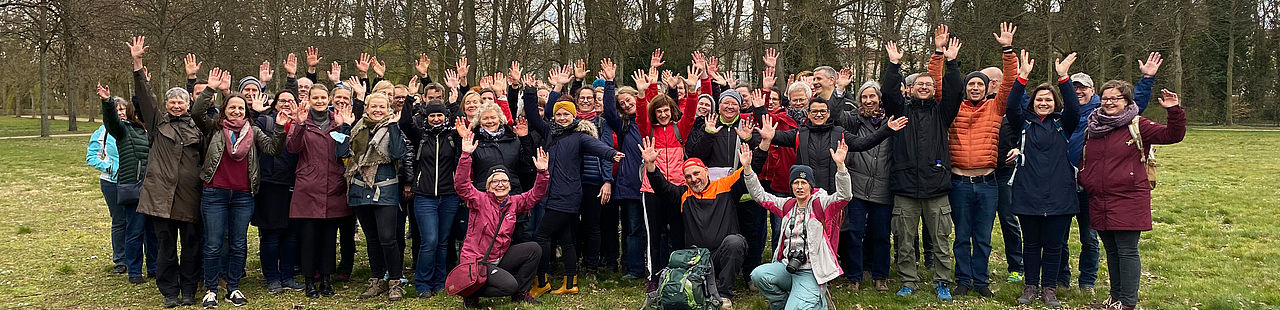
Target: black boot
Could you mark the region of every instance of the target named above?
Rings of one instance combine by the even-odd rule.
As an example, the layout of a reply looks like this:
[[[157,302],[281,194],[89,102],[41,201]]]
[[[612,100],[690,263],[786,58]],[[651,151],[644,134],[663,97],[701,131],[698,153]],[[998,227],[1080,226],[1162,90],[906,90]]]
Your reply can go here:
[[[479,309],[481,308],[479,304],[479,298],[474,296],[470,296],[472,297],[464,297],[464,308],[471,309]]]
[[[317,289],[320,295],[326,297],[331,297],[335,295],[335,293],[329,279],[329,275],[322,275]]]
[[[310,298],[318,298],[320,295],[316,283],[315,279],[311,276],[305,277],[304,291],[306,296]]]

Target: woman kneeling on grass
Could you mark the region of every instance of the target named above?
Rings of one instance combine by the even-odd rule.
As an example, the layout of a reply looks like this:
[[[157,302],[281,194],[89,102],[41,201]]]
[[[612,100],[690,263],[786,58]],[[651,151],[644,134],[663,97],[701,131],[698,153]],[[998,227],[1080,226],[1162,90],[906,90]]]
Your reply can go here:
[[[1126,82],[1112,80],[1101,86],[1101,105],[1087,117],[1086,139],[1078,179],[1089,195],[1090,224],[1098,233],[1106,251],[1111,286],[1108,300],[1092,306],[1104,309],[1135,309],[1138,301],[1138,286],[1141,275],[1141,264],[1138,249],[1140,232],[1152,230],[1150,191],[1153,185],[1145,167],[1149,162],[1150,146],[1156,144],[1172,144],[1182,141],[1186,131],[1185,110],[1180,106],[1178,95],[1163,89],[1159,104],[1167,109],[1167,126],[1139,116],[1139,108],[1133,100],[1133,86]]]
[[[491,269],[484,286],[469,296],[464,296],[464,306],[468,308],[479,308],[479,297],[493,297],[510,296],[514,302],[540,303],[527,292],[532,286],[542,254],[542,249],[536,242],[526,242],[514,245],[510,244],[516,218],[531,211],[546,193],[549,181],[548,166],[548,154],[538,148],[534,164],[538,171],[537,177],[531,190],[522,194],[511,196],[511,181],[516,175],[503,166],[492,167],[487,174],[483,191],[472,185],[471,178],[472,153],[477,147],[473,132],[461,129],[467,127],[461,119],[455,126],[462,137],[462,153],[454,178],[455,189],[469,210],[469,222],[459,261],[466,262],[485,260]]]
[[[836,260],[835,250],[843,220],[842,212],[852,195],[850,175],[844,164],[849,149],[841,139],[836,149],[830,150],[831,159],[837,164],[835,179],[836,194],[830,194],[812,184],[816,173],[811,167],[800,165],[790,166],[790,181],[793,198],[780,198],[766,191],[751,167],[752,152],[746,145],[742,145],[740,159],[744,168],[742,175],[751,197],[773,214],[782,218],[782,231],[772,262],[758,266],[751,273],[751,280],[769,302],[771,309],[829,309],[832,305],[830,297],[826,291],[825,283],[842,275],[842,270]],[[763,149],[756,155],[765,156],[769,145],[767,141],[760,144]]]

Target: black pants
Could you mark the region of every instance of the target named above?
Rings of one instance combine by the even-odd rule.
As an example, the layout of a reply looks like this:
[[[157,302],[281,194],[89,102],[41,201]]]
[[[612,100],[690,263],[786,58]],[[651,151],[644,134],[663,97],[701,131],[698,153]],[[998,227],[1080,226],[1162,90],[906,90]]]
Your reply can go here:
[[[538,245],[543,249],[541,262],[538,274],[547,274],[552,270],[555,256],[554,246],[559,245],[561,249],[564,266],[564,275],[569,277],[576,276],[578,272],[578,257],[575,246],[574,232],[577,224],[577,214],[547,209],[546,214],[543,221],[535,234]]]
[[[749,248],[748,243],[742,235],[734,234],[725,237],[720,245],[716,248],[710,249],[713,262],[713,268],[718,294],[723,298],[732,298],[732,291],[737,274],[748,265],[744,261],[744,257]]]
[[[400,235],[406,237],[399,239],[400,243],[401,253],[405,250],[406,246],[410,246],[410,250],[411,258],[408,262],[408,268],[416,265],[419,250],[421,247],[421,239],[419,235],[416,221],[416,217],[412,211],[414,207],[413,196],[402,200],[402,202],[408,202],[401,205],[401,222],[398,226]],[[409,230],[407,235],[405,232],[406,227],[404,223],[405,219],[408,221],[407,228]],[[411,243],[406,243],[406,238],[412,238]]]
[[[1025,284],[1034,286],[1055,287],[1061,262],[1062,248],[1066,246],[1065,236],[1070,227],[1072,215],[1054,215],[1050,216],[1018,215],[1022,227],[1025,270]]]
[[[403,222],[400,213],[399,206],[386,206],[369,205],[354,207],[356,215],[363,229],[366,242],[366,249],[369,257],[371,278],[381,278],[385,275],[391,280],[398,280],[403,278],[403,252],[400,245],[404,235],[399,228]]]
[[[467,234],[469,213],[465,206],[465,201],[462,201],[463,207],[459,210],[455,216],[455,221],[451,224],[453,229],[447,241],[446,266],[446,270],[450,270],[459,264],[459,257],[461,245]],[[513,232],[513,235],[517,233]]]
[[[291,218],[291,223],[296,223],[299,252],[298,259],[302,274],[310,277],[316,275],[327,276],[333,274],[335,269],[336,242],[335,238],[340,224],[351,219],[347,218],[319,219],[309,218]]]
[[[1139,281],[1141,277],[1141,263],[1138,246],[1141,231],[1097,231],[1105,248],[1111,285],[1109,294],[1112,299],[1119,300],[1124,306],[1136,306],[1138,302],[1138,295]]]
[[[494,297],[518,295],[529,290],[532,286],[539,265],[539,261],[543,253],[540,246],[534,242],[526,242],[511,246],[499,262],[496,270],[490,273],[484,286],[472,296],[479,297]]]
[[[738,216],[741,233],[747,244],[745,255],[742,259],[741,270],[745,279],[750,279],[750,272],[761,264],[764,249],[766,241],[768,212],[756,202],[752,200],[738,203]],[[721,289],[732,288],[732,282],[720,282]]]
[[[599,197],[590,193],[599,193],[601,185],[583,185],[583,197],[579,211],[581,216],[579,230],[576,234],[579,238],[577,246],[582,249],[582,266],[590,271],[597,268],[603,268],[613,271],[617,271],[619,254],[619,207],[612,203],[601,205]]]
[[[163,296],[168,297],[188,296],[194,298],[199,283],[202,277],[202,222],[187,222],[157,217],[150,217],[158,242],[157,276],[156,283],[159,290]],[[181,246],[181,252],[179,255],[179,241]]]
[[[657,274],[668,265],[671,252],[684,247],[682,231],[679,227],[682,227],[681,215],[678,209],[671,207],[674,202],[664,201],[652,193],[643,193],[645,210],[648,222],[646,235],[649,237],[648,252],[650,267],[650,281],[658,281]]]

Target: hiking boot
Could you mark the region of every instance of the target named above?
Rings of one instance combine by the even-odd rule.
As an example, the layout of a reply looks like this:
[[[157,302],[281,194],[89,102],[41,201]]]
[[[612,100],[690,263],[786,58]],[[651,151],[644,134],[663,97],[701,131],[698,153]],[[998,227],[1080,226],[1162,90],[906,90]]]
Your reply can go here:
[[[1094,286],[1087,286],[1081,285],[1083,286],[1080,286],[1081,293],[1085,296],[1091,296],[1095,293],[1095,289]]]
[[[402,280],[392,280],[388,282],[387,294],[389,301],[399,301],[403,296],[405,292]]]
[[[318,290],[317,285],[311,277],[307,277],[305,281],[304,291],[306,297],[311,298],[317,298],[320,296]]]
[[[127,273],[127,267],[123,265],[117,265],[113,267],[112,273],[117,274],[123,274]]]
[[[1006,279],[1007,282],[1022,282],[1024,279],[1024,274],[1021,272],[1013,271],[1015,272],[1010,272],[1010,274]]]
[[[317,290],[320,296],[328,297],[332,297],[336,294],[333,289],[328,276],[322,276],[317,286]]]
[[[172,308],[177,307],[181,304],[178,297],[176,296],[171,296],[167,297],[164,297],[163,302],[163,307],[166,308]]]
[[[294,290],[302,290],[305,288],[302,284],[297,282],[294,278],[290,277],[280,281],[281,287],[285,289]]]
[[[266,286],[266,289],[269,294],[273,294],[273,295],[281,293],[285,290],[279,281],[271,281],[273,282],[269,282]]]
[[[194,296],[194,292],[190,294],[182,296],[179,300],[180,305],[185,306],[191,306],[196,304],[195,298]]]
[[[552,290],[551,294],[556,295],[575,294],[579,293],[579,289],[577,283],[577,275],[573,276],[565,276],[563,284],[561,288],[553,291]]]
[[[1033,300],[1038,299],[1039,288],[1035,286],[1031,285],[1025,285],[1023,292],[1021,296],[1017,298],[1018,305],[1029,305]]]
[[[511,296],[511,302],[515,303],[541,304],[541,302],[535,298],[534,298],[527,292],[523,293]]]
[[[900,290],[896,293],[897,296],[901,296],[903,297],[914,294],[914,289],[911,288],[907,286],[902,286]]]
[[[529,293],[535,299],[546,293],[552,289],[549,280],[549,275],[544,274],[544,275],[537,277],[534,287],[530,289]]]
[[[995,294],[991,291],[989,287],[984,286],[982,287],[976,287],[975,290],[978,294],[980,296],[983,298],[991,298],[995,296]]]
[[[238,307],[246,305],[248,301],[240,290],[235,290],[231,292],[226,296],[226,301],[231,302],[234,306]]]
[[[141,277],[128,277],[128,282],[132,284],[141,284],[146,283],[146,282],[145,278]]]
[[[358,297],[358,299],[366,299],[381,295],[387,292],[387,282],[379,278],[369,278],[368,281],[369,285],[367,289],[362,293]]]
[[[876,291],[883,293],[889,291],[889,288],[887,279],[877,279],[879,280],[874,280],[874,284]]]
[[[964,285],[960,285],[952,292],[952,296],[964,296],[968,294],[972,287]]]
[[[939,281],[937,284],[936,292],[939,299],[945,301],[949,301],[953,300],[950,289],[948,283]]]
[[[479,298],[477,297],[471,296],[473,297],[464,297],[464,308],[471,309],[480,309]]]
[[[1042,292],[1042,297],[1043,301],[1047,307],[1055,309],[1061,309],[1063,304],[1059,301],[1056,296],[1056,288],[1051,287],[1047,288],[1044,288]]]
[[[216,297],[216,292],[212,291],[208,291],[202,299],[201,304],[204,309],[212,309],[218,307],[218,301]]]

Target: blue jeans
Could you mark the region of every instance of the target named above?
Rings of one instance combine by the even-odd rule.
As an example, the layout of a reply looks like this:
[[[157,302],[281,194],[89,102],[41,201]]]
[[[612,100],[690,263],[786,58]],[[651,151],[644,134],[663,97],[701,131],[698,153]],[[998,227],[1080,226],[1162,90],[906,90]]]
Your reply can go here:
[[[290,228],[284,228],[282,229],[260,229],[260,260],[262,263],[262,271],[266,282],[269,283],[282,281],[294,278],[294,269],[297,253],[297,240]]]
[[[1007,272],[1024,272],[1023,262],[1022,235],[1020,222],[1016,215],[1011,212],[1012,194],[1012,186],[1008,184],[1010,177],[1009,175],[1002,175],[997,178],[998,182],[999,198],[997,208],[997,212],[1005,248],[1004,251],[1006,260],[1008,267]]]
[[[109,181],[99,179],[100,183],[100,189],[107,206],[111,220],[110,233],[112,249],[112,261],[115,266],[126,266],[125,259],[126,219],[128,212],[118,203],[117,190],[117,184]]]
[[[864,268],[871,272],[872,278],[878,280],[887,278],[890,267],[890,227],[892,211],[892,205],[880,204],[859,199],[851,199],[845,210],[845,220],[841,232],[840,250],[841,264],[847,278],[855,282],[861,282]]]
[[[647,237],[645,229],[646,224],[644,210],[640,200],[632,199],[616,200],[616,202],[625,214],[625,218],[623,222],[623,229],[625,241],[624,257],[623,261],[625,270],[630,275],[643,278],[647,275],[646,268],[645,256]]]
[[[991,180],[981,183],[974,183],[964,180],[952,180],[953,187],[950,197],[952,209],[952,218],[955,225],[956,238],[953,247],[955,255],[955,275],[958,286],[966,286],[985,287],[989,285],[988,263],[991,251],[991,236],[998,200],[998,190],[997,181]]]
[[[418,253],[415,268],[415,287],[419,293],[436,292],[443,289],[447,273],[446,266],[446,256],[449,250],[445,241],[449,239],[455,217],[460,207],[460,201],[457,195],[435,197],[415,196],[414,201],[414,216],[418,230],[418,237],[421,241],[421,247],[417,249]]]
[[[1075,216],[1079,227],[1081,247],[1078,265],[1080,273],[1077,285],[1088,287],[1093,287],[1097,279],[1097,274],[1099,267],[1099,239],[1097,231],[1091,229],[1087,192],[1079,191],[1078,196],[1080,212]],[[1064,246],[1061,255],[1061,263],[1057,283],[1062,286],[1069,286],[1071,275],[1069,260],[1071,255],[1069,247]],[[1064,240],[1069,241],[1070,233],[1068,229]]]
[[[244,270],[247,253],[247,231],[254,209],[254,197],[248,192],[209,187],[205,187],[202,194],[201,213],[204,225],[203,267],[206,290],[217,291],[219,277],[225,276],[228,291],[238,290],[239,282],[244,276]],[[222,253],[225,240],[229,242],[229,257],[224,261]]]
[[[129,277],[141,277],[145,261],[147,274],[156,275],[156,260],[158,253],[158,243],[156,234],[150,223],[151,219],[144,214],[136,211],[137,205],[135,204],[122,206],[125,210],[125,218],[124,263],[127,267]]]

